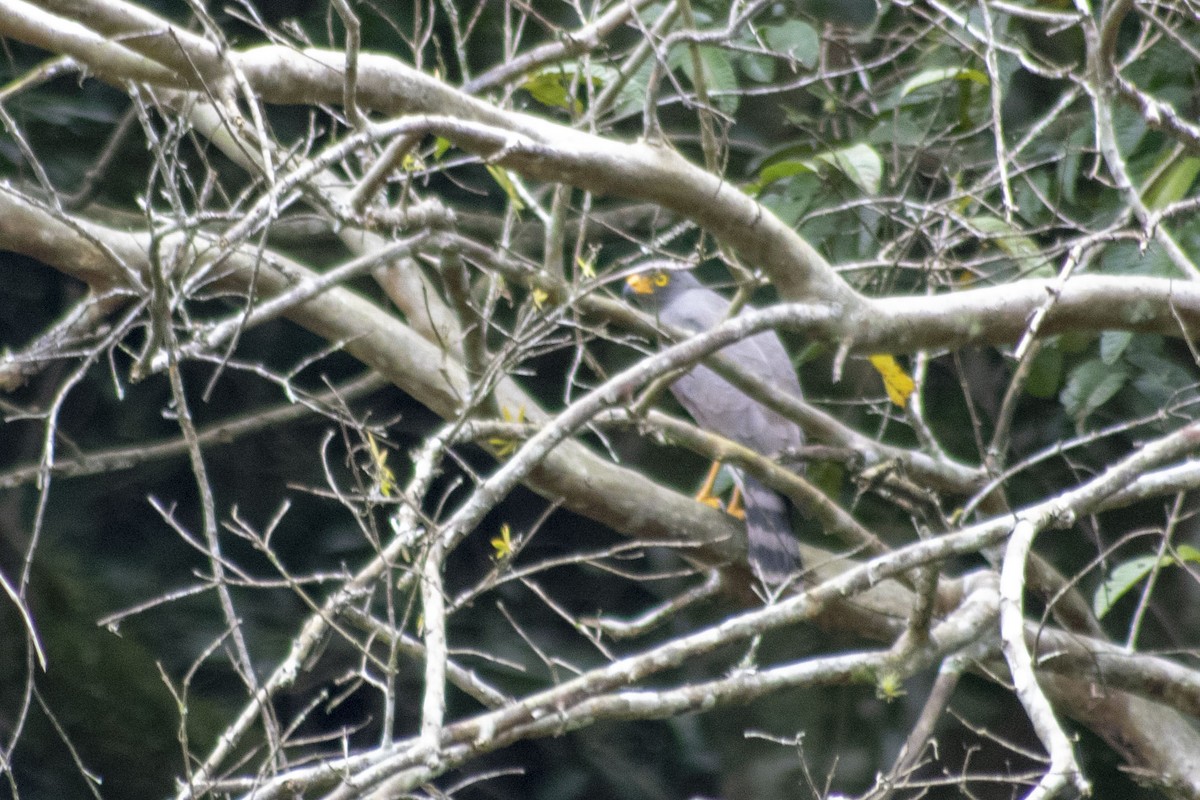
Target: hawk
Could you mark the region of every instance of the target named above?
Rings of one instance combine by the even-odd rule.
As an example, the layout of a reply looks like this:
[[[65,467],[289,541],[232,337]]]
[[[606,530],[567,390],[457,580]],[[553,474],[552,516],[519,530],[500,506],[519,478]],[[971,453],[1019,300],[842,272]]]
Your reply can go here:
[[[800,447],[805,442],[802,428],[742,392],[704,364],[695,365],[674,381],[669,389],[699,426],[768,456]],[[744,505],[751,566],[767,587],[783,583],[798,567],[798,548],[791,527],[786,499],[749,474],[730,468]],[[657,270],[627,277],[624,293],[664,323],[696,333],[706,330],[728,318],[730,302],[701,283],[691,272]],[[720,352],[771,385],[777,391],[802,398],[801,388],[790,360],[776,332],[766,330],[725,347]],[[710,493],[719,466],[715,463],[697,499],[715,506]]]

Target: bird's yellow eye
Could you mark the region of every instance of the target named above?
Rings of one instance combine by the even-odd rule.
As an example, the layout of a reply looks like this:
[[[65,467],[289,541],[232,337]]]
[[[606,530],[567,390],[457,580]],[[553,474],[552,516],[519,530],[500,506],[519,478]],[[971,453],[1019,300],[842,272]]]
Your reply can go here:
[[[670,276],[666,273],[657,273],[654,277],[654,284],[659,287],[665,287],[670,281]]]

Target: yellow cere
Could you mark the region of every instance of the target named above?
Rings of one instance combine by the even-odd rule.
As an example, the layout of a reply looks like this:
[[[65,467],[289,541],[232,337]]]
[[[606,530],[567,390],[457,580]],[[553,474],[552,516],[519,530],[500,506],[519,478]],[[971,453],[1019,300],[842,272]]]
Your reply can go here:
[[[644,275],[632,275],[626,278],[626,284],[632,291],[638,294],[653,294],[653,288],[648,277]]]
[[[632,275],[626,278],[626,282],[630,289],[637,294],[647,295],[652,294],[659,288],[667,286],[670,282],[670,274],[663,272],[658,272],[651,275]]]

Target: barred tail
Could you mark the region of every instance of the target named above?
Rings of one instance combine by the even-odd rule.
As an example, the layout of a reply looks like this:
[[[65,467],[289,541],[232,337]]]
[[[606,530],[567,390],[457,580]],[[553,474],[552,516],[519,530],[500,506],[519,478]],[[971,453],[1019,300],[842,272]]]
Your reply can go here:
[[[769,587],[781,584],[797,570],[799,563],[798,546],[792,532],[785,499],[750,475],[743,475],[740,480],[746,514],[750,564],[760,579]]]

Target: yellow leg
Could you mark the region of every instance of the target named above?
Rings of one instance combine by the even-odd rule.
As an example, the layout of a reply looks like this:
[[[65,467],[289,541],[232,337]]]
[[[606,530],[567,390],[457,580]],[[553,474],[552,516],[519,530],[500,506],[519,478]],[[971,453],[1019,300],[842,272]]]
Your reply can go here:
[[[726,511],[729,514],[739,519],[744,520],[746,515],[742,502],[743,498],[739,488],[735,486],[733,493]]]
[[[720,461],[714,461],[706,477],[704,482],[695,497],[697,501],[714,508],[721,508],[721,501],[711,493],[716,480],[720,466]]]
[[[721,465],[720,461],[714,461],[700,489],[694,498],[698,501],[716,509],[724,508],[721,500],[712,493]],[[739,489],[735,487],[729,504],[725,511],[738,519],[745,519],[745,511],[742,505],[742,495]]]

